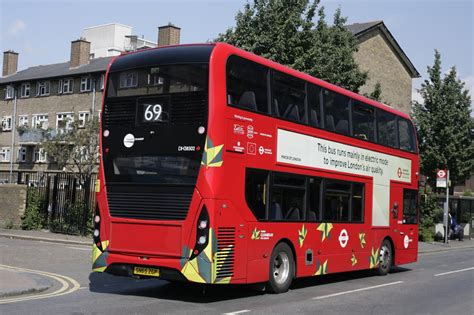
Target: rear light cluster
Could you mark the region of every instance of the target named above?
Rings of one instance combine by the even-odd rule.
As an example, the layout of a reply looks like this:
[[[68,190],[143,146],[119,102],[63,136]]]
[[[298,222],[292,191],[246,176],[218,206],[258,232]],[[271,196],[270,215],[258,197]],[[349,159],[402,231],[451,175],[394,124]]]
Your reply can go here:
[[[197,222],[196,237],[196,243],[193,251],[190,257],[190,260],[197,256],[205,249],[209,242],[209,228],[210,224],[208,211],[205,206],[202,209]]]
[[[96,209],[94,217],[94,223],[93,240],[95,244],[99,249],[99,250],[103,251],[102,244],[100,237],[100,228],[101,220],[100,213],[98,209],[98,206],[96,206]]]

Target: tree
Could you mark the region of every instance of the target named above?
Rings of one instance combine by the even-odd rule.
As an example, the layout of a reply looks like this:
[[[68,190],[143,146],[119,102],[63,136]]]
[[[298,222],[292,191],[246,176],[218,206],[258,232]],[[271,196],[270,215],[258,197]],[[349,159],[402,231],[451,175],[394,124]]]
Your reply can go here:
[[[435,50],[435,57],[433,66],[427,68],[429,78],[424,81],[419,91],[423,99],[423,103],[414,101],[412,109],[414,119],[417,127],[421,160],[421,170],[423,174],[430,177],[430,184],[434,186],[434,181],[436,169],[448,168],[450,172],[450,179],[453,183],[458,184],[463,182],[474,173],[474,138],[471,131],[474,126],[470,117],[471,111],[471,99],[463,82],[457,78],[456,68],[452,67],[442,78],[441,71],[441,57],[439,52]]]
[[[67,171],[75,173],[83,185],[96,169],[99,150],[99,140],[98,136],[99,130],[99,122],[97,117],[93,117],[91,120],[87,121],[84,127],[80,126],[80,122],[77,118],[67,123],[68,127],[58,131],[54,136],[50,136],[48,140],[42,144],[49,157],[56,163],[58,167]]]
[[[374,87],[374,89],[370,94],[366,93],[363,95],[366,97],[379,102],[382,102],[382,91],[381,84],[378,82],[377,82]]]
[[[353,91],[358,92],[359,88],[366,83],[367,73],[360,71],[352,55],[357,51],[357,42],[353,35],[345,28],[346,18],[342,16],[339,8],[335,12],[332,26],[328,25],[325,20],[324,6],[318,9],[319,1],[299,0],[284,1],[280,0],[254,0],[253,4],[247,3],[242,11],[238,12],[236,16],[236,26],[219,35],[215,41],[220,41],[228,43],[261,56]],[[318,21],[313,22],[317,11]]]

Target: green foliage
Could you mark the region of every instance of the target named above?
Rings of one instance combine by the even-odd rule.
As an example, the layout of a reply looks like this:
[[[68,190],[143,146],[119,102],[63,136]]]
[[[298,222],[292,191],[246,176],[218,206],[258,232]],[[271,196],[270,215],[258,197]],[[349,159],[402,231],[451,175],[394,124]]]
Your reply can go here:
[[[77,117],[70,124],[70,128],[59,132],[53,137],[51,137],[42,144],[48,155],[57,165],[61,169],[77,174],[80,180],[83,185],[86,181],[96,169],[98,160],[99,139],[98,135],[99,131],[99,122],[96,116],[86,123],[85,127],[81,127]]]
[[[369,94],[365,93],[364,96],[373,100],[380,102],[382,102],[382,90],[381,85],[378,81],[374,86],[374,90]]]
[[[471,189],[465,189],[463,192],[463,196],[474,196],[474,195]]]
[[[42,197],[38,190],[38,189],[29,187],[28,191],[27,200],[27,206],[24,214],[22,217],[21,228],[25,230],[36,230],[41,229],[45,227],[47,223],[47,219],[44,214],[40,213],[44,206]]]
[[[325,19],[324,6],[318,9],[319,1],[299,0],[286,1],[280,0],[254,0],[252,4],[248,3],[244,6],[243,11],[239,11],[236,16],[236,26],[219,35],[215,41],[225,42],[277,62],[340,86],[355,92],[366,82],[367,73],[360,71],[352,55],[357,51],[357,43],[355,38],[344,26],[348,18],[342,17],[340,9],[336,10],[333,19],[333,25],[328,25]],[[318,20],[314,22],[317,13]]]
[[[423,103],[413,102],[413,115],[418,131],[422,173],[430,178],[430,184],[434,186],[436,169],[446,168],[450,170],[450,180],[456,184],[462,183],[474,173],[474,140],[471,131],[474,127],[473,122],[470,117],[471,111],[471,99],[464,83],[457,78],[456,68],[452,67],[449,72],[442,79],[441,58],[439,52],[435,51],[434,65],[428,68],[429,79],[425,80],[419,91],[424,101]]]
[[[68,204],[64,210],[64,215],[61,219],[53,220],[50,224],[50,230],[54,232],[79,235],[80,234],[84,235],[88,235],[92,233],[93,227],[92,216],[91,211],[87,211],[86,207],[84,202],[80,201],[76,201],[76,202]],[[87,217],[87,226],[85,229],[81,229],[83,223],[84,215],[88,216]]]
[[[4,228],[7,229],[13,229],[15,226],[12,220],[11,219],[7,219],[4,223]]]
[[[426,191],[424,196],[424,200],[420,206],[420,214],[419,235],[420,241],[428,242],[433,241],[435,232],[435,225],[438,221],[441,214],[442,219],[442,209],[438,206],[437,201],[436,195],[430,191]]]

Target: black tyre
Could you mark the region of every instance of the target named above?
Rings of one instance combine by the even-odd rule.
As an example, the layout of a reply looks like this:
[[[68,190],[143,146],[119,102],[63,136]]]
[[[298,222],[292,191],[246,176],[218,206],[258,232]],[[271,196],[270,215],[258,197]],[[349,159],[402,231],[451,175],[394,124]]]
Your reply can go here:
[[[389,240],[385,239],[382,243],[381,248],[380,246],[379,263],[377,273],[378,275],[383,276],[387,274],[390,270],[392,266],[393,262],[393,250],[391,244]]]
[[[295,264],[292,252],[289,246],[285,243],[279,243],[273,250],[270,260],[270,268],[269,281],[267,285],[267,290],[272,293],[277,293],[275,294],[286,292],[289,288],[295,275]]]

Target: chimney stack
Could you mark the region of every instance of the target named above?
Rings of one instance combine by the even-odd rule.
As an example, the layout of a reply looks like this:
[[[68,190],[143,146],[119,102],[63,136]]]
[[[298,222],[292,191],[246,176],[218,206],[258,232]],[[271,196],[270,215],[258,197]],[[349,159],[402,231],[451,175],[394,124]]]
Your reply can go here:
[[[88,64],[90,59],[90,49],[91,43],[82,38],[79,39],[71,42],[71,47],[70,68],[72,68],[77,67],[83,65]]]
[[[18,64],[18,53],[11,50],[10,50],[3,52],[3,69],[2,76],[4,77],[13,74],[17,72]]]
[[[180,42],[180,28],[170,23],[168,23],[168,25],[158,27],[158,47],[170,45],[178,45]]]

